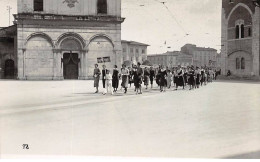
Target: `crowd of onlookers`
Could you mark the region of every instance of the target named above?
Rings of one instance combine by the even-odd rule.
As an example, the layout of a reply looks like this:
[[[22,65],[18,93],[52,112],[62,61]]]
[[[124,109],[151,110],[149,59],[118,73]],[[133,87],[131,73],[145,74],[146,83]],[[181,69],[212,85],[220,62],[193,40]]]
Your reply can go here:
[[[220,71],[213,70],[212,68],[204,66],[205,67],[196,67],[192,66],[184,67],[180,66],[172,68],[166,67],[160,64],[158,68],[143,66],[139,63],[136,65],[132,65],[132,67],[127,67],[123,64],[121,68],[122,69],[118,69],[117,65],[115,65],[113,71],[108,70],[104,64],[101,71],[96,63],[95,67],[93,76],[94,78],[94,86],[96,89],[96,93],[100,92],[99,91],[99,82],[101,78],[104,90],[103,93],[104,94],[110,93],[113,94],[117,92],[119,88],[123,90],[126,94],[130,86],[134,85],[134,89],[136,94],[142,94],[142,88],[149,89],[149,85],[152,89],[155,83],[156,83],[160,89],[160,92],[164,92],[174,86],[174,90],[178,90],[181,86],[182,89],[189,88],[189,90],[200,88],[200,87],[217,79],[217,76],[220,75]],[[121,79],[121,85],[118,84]]]

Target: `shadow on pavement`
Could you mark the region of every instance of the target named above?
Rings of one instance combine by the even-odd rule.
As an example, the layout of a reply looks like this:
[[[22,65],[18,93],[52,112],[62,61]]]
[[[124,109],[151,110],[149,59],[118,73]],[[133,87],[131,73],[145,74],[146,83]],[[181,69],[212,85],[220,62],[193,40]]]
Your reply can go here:
[[[248,153],[235,155],[223,158],[224,159],[260,159],[260,151],[255,151],[257,152],[252,152]]]

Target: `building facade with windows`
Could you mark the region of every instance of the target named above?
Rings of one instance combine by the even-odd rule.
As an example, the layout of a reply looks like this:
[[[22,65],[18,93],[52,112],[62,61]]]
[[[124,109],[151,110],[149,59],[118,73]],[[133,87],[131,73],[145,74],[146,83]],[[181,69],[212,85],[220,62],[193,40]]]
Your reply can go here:
[[[202,66],[206,66],[215,68],[217,65],[217,54],[218,54],[216,49],[211,48],[197,47],[196,45],[190,44],[185,44],[181,49],[182,52],[185,53],[192,55],[193,59],[193,65],[196,66],[200,67]]]
[[[122,40],[122,61],[125,62],[131,62],[132,64],[136,64],[138,62],[142,63],[143,62],[146,60],[147,60],[147,49],[149,45],[147,44],[142,43],[133,41],[130,41]]]
[[[177,67],[178,65],[185,66],[191,66],[193,62],[193,60],[192,55],[191,55],[177,51],[168,51],[168,52],[161,54],[156,54],[148,55],[147,59],[151,64],[156,65],[161,65],[166,66],[171,68],[173,67]]]
[[[121,23],[125,20],[121,16],[121,0],[34,0],[18,0],[18,12],[15,16],[15,26],[13,32],[16,32],[13,42],[14,46],[13,58],[14,66],[16,73],[14,77],[22,80],[45,79],[49,80],[70,79],[87,79],[93,77],[94,64],[98,63],[100,66],[105,64],[111,71],[114,65],[121,65],[122,48],[121,43]],[[1,47],[0,52],[2,53]]]
[[[253,5],[252,0],[222,0],[222,35],[221,64],[222,74],[226,74],[230,70],[232,75],[243,76],[259,76],[260,74],[259,68],[260,68],[259,46],[260,40],[259,34],[260,30],[260,15],[259,8]]]

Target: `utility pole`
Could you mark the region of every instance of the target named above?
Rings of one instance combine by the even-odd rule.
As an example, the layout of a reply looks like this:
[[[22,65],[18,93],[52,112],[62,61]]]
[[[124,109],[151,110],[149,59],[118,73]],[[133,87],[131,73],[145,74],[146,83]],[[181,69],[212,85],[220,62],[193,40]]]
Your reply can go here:
[[[11,10],[12,8],[9,6],[7,6],[7,9],[9,13],[9,25],[10,27],[10,22]]]

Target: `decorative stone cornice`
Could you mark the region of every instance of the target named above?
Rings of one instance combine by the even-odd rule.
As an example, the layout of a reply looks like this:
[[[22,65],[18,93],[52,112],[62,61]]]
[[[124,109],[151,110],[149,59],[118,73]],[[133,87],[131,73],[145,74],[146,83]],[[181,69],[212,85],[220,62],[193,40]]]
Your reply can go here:
[[[96,22],[116,22],[120,23],[124,22],[125,18],[115,16],[103,15],[91,15],[87,16],[83,15],[58,15],[52,14],[34,13],[24,13],[20,14],[15,14],[14,16],[15,20],[51,20],[74,21],[79,21]]]

